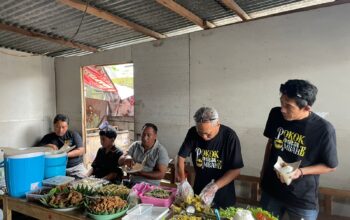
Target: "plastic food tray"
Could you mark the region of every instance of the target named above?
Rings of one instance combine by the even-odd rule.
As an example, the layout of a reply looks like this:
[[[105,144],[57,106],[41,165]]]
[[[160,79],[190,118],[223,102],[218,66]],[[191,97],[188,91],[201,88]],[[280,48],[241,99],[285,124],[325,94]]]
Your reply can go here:
[[[70,185],[74,188],[78,187],[79,185],[94,189],[101,187],[104,185],[108,184],[109,182],[108,180],[102,179],[92,177],[88,177],[86,178],[77,180],[70,183]]]
[[[74,177],[62,176],[57,176],[47,179],[43,180],[43,185],[46,186],[56,187],[56,186],[68,184],[69,183],[75,179]]]
[[[27,201],[33,201],[31,202],[38,201],[42,198],[47,196],[49,194],[36,194],[42,191],[43,190],[49,190],[53,188],[51,187],[45,187],[45,186],[41,188],[36,190],[32,191],[26,193],[26,197]]]
[[[169,211],[169,209],[165,207],[156,207],[152,205],[148,204],[141,204],[137,205],[128,211],[126,216],[123,217],[122,220],[160,220],[164,217],[166,216]]]
[[[158,186],[150,186],[149,189],[143,191],[139,196],[142,202],[142,203],[149,204],[153,204],[154,206],[165,207],[170,207],[173,202],[175,199],[175,197],[177,189],[173,188],[164,187]],[[169,197],[170,198],[164,199],[158,198],[146,196],[144,194],[156,188],[159,188],[170,191],[171,193]]]

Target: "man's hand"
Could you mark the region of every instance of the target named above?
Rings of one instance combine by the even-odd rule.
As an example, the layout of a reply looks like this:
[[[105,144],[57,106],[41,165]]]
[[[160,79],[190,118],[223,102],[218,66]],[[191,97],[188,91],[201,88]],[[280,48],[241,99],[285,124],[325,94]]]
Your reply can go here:
[[[54,144],[49,144],[45,145],[45,146],[49,147],[54,150],[58,150],[58,147]]]
[[[185,158],[184,158],[180,156],[178,156],[177,166],[178,166],[177,172],[176,175],[176,181],[180,182],[181,183],[185,181],[186,180],[185,169]]]
[[[204,203],[209,206],[212,202],[215,196],[215,195],[219,188],[217,184],[214,182],[210,182],[210,183],[206,185],[204,189],[201,191],[200,195],[199,195]]]
[[[132,158],[132,157],[128,155],[128,156],[125,157],[124,164],[125,165],[131,168],[135,163]]]
[[[303,177],[303,174],[301,168],[299,168],[290,173],[285,174],[289,179],[293,180]],[[279,171],[275,170],[277,177],[281,182],[282,183],[286,183],[286,182],[284,178],[280,173]]]
[[[296,170],[292,172],[290,177],[292,180],[297,179],[303,177],[303,174],[301,168],[300,168],[296,169]]]

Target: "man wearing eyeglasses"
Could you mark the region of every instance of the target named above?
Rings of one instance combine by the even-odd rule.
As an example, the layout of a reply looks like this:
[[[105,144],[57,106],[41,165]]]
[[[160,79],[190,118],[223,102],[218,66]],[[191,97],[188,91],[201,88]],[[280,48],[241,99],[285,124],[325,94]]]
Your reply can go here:
[[[289,219],[294,220],[298,219],[311,220],[317,219],[319,205],[318,200],[319,175],[334,171],[338,163],[336,147],[336,136],[334,127],[327,121],[311,111],[311,107],[315,102],[318,89],[308,81],[302,80],[289,80],[280,86],[280,97],[281,107],[276,107],[271,110],[265,127],[264,134],[268,139],[261,176],[262,195],[261,202],[262,207],[280,218],[287,212]],[[299,169],[296,169],[290,174],[292,181],[290,185],[285,184],[284,179],[273,169],[278,157],[280,157],[287,163],[292,163],[297,161],[301,161]]]
[[[185,175],[185,159],[191,154],[196,175],[193,189],[195,194],[199,194],[204,202],[208,205],[213,201],[213,206],[216,207],[226,208],[235,204],[235,193],[234,180],[240,173],[240,169],[244,166],[242,158],[240,142],[235,132],[230,128],[224,125],[220,124],[218,112],[214,108],[208,107],[202,107],[198,109],[193,117],[196,125],[190,128],[180,149],[178,155],[178,177],[180,182],[184,182],[186,178]]]

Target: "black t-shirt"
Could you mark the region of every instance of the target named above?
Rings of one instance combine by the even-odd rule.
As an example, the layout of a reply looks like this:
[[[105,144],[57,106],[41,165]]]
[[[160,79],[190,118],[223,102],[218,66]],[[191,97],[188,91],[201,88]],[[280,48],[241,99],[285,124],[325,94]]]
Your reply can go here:
[[[113,148],[107,153],[106,154],[106,149],[102,147],[98,150],[97,154],[91,166],[93,167],[93,171],[92,175],[95,175],[96,178],[102,178],[106,176],[111,173],[117,173],[117,174],[120,179],[123,175],[121,168],[119,168],[118,162],[119,158],[123,155],[123,153],[120,149],[113,146]]]
[[[183,143],[179,151],[178,155],[185,158],[191,154],[192,154],[192,159],[196,175],[194,186],[194,190],[195,194],[199,194],[204,187],[213,179],[216,180],[222,177],[228,170],[241,168],[244,167],[241,153],[241,149],[239,140],[235,132],[230,128],[224,125],[220,125],[219,133],[212,139],[208,141],[203,140],[198,134],[195,127],[193,127],[189,130]],[[234,205],[236,200],[235,193],[234,181],[231,182],[217,192],[214,199],[214,206],[225,208]]]
[[[280,107],[276,107],[271,110],[265,129],[264,135],[272,140],[272,147],[268,163],[262,181],[262,186],[263,190],[289,205],[305,209],[318,209],[318,197],[319,175],[306,175],[300,178],[293,180],[289,186],[282,184],[277,177],[273,167],[277,160],[278,156],[288,163],[295,162],[301,160],[300,168],[320,164],[324,164],[329,167],[333,168],[338,165],[336,146],[336,139],[335,130],[331,124],[316,114],[311,112],[307,118],[301,120],[287,121],[283,118]]]
[[[59,150],[65,143],[65,142],[70,146],[74,146],[74,145],[78,148],[83,147],[83,144],[81,136],[75,131],[68,130],[63,136],[57,136],[56,133],[50,133],[44,136],[41,140],[38,145],[43,146],[48,144],[52,144],[56,145]],[[79,156],[77,157],[68,158],[67,168],[70,168],[75,166],[83,162],[83,157]]]

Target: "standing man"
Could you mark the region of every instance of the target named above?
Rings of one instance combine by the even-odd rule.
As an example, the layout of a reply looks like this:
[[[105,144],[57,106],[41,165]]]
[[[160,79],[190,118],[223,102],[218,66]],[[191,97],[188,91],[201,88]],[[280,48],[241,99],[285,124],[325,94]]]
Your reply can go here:
[[[83,155],[85,151],[82,140],[81,136],[75,131],[68,130],[69,121],[68,117],[62,114],[57,114],[55,117],[53,122],[54,126],[54,132],[45,135],[39,143],[39,146],[48,146],[55,150],[61,149],[64,145],[73,146],[77,147],[71,151],[67,153],[68,157],[67,169],[66,170],[67,176],[71,176],[77,178],[84,178],[87,171],[84,166],[83,161]]]
[[[165,148],[157,139],[157,133],[158,129],[157,126],[151,123],[146,123],[142,128],[142,132],[141,141],[137,141],[132,144],[124,155],[119,158],[119,165],[132,167],[136,163],[143,163],[144,166],[141,172],[133,173],[130,177],[131,183],[133,184],[142,182],[146,182],[153,185],[159,185],[161,179],[163,179],[167,171],[169,161],[169,157],[167,152]]]
[[[178,177],[182,183],[185,179],[185,159],[191,154],[196,175],[193,189],[195,194],[201,194],[202,199],[209,205],[210,199],[214,197],[214,206],[224,208],[235,205],[235,191],[234,180],[240,173],[240,168],[244,167],[241,152],[241,148],[239,140],[235,132],[229,127],[220,124],[218,112],[214,109],[210,107],[202,107],[195,112],[194,118],[196,125],[190,128],[180,149],[178,155]],[[206,190],[201,193],[205,186]]]
[[[281,107],[276,107],[272,109],[269,115],[265,129],[264,134],[268,139],[261,176],[262,195],[261,204],[263,208],[282,218],[286,211],[291,219],[317,220],[318,212],[318,197],[319,175],[334,171],[338,164],[336,146],[336,139],[335,130],[331,124],[311,111],[311,107],[316,100],[317,88],[309,82],[304,80],[288,80],[285,84],[281,84],[280,88],[281,98],[280,96]],[[301,160],[300,167],[292,173],[292,183],[287,186],[279,177],[273,167],[277,160],[279,155],[285,162],[290,163]]]

